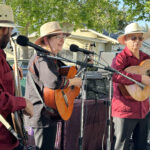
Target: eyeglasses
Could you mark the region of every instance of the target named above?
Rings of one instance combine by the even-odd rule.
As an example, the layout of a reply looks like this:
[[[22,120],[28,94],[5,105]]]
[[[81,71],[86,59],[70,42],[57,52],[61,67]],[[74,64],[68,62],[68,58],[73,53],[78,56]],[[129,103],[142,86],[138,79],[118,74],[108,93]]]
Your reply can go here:
[[[55,35],[56,39],[64,39],[68,36],[64,35],[56,35],[56,37]]]
[[[132,35],[130,39],[133,41],[136,41],[138,38],[139,41],[143,41],[144,38],[140,36],[139,37],[133,36]]]

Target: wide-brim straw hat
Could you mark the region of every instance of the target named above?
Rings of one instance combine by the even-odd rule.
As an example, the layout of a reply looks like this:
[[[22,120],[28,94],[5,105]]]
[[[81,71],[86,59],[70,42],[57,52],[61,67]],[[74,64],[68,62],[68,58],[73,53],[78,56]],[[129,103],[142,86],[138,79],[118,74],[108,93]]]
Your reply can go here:
[[[120,35],[117,39],[119,43],[125,45],[125,36],[131,34],[139,33],[143,33],[143,37],[145,41],[147,39],[150,38],[150,33],[148,27],[149,26],[145,26],[145,28],[143,27],[141,27],[137,24],[139,23],[132,23],[126,26],[124,34]]]
[[[42,42],[44,37],[52,35],[63,34],[67,36],[68,36],[71,34],[63,31],[62,30],[58,22],[56,21],[52,21],[54,22],[50,22],[46,23],[40,27],[40,36],[37,40],[36,38],[35,44],[40,45],[41,45],[41,41]]]
[[[0,27],[17,27],[17,26],[14,22],[13,10],[12,9],[10,6],[4,4],[0,4]]]

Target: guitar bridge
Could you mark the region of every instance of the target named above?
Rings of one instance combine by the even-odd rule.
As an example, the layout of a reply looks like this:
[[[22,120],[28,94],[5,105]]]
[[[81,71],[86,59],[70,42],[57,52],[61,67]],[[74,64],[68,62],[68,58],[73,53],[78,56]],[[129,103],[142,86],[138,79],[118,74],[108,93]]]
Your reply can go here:
[[[66,95],[63,90],[61,91],[65,101],[65,104],[68,106],[66,107],[70,106],[68,104],[68,99]]]

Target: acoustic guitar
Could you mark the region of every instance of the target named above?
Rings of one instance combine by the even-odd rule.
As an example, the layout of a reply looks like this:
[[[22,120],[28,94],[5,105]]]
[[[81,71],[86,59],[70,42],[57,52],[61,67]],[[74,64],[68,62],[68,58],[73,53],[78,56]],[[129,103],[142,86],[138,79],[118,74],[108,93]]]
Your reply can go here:
[[[146,86],[143,88],[139,87],[137,84],[134,84],[130,85],[120,85],[119,87],[123,95],[127,98],[131,98],[131,97],[137,101],[143,101],[147,99],[150,95],[150,86]],[[136,74],[145,75],[150,76],[150,59],[148,59],[143,61],[138,65],[140,66],[131,66],[125,69],[126,72]]]
[[[74,99],[79,95],[80,89],[81,88],[74,86],[72,86],[65,89],[59,89],[53,90],[46,87],[44,87],[44,92],[43,97],[44,95],[44,100],[45,104],[51,108],[52,108],[57,111],[63,120],[68,120],[71,116],[73,109],[74,103]],[[61,67],[59,71],[62,76],[66,76],[67,79],[74,78],[77,72],[77,70],[75,66],[69,67],[66,66],[62,68]]]

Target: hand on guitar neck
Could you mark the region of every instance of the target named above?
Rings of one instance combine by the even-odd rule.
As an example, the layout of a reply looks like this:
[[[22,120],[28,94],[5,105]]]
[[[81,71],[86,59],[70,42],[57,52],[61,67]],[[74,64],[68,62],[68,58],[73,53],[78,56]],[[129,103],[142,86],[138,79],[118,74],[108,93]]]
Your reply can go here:
[[[26,106],[23,112],[23,113],[31,118],[33,115],[33,105],[30,101],[26,99]]]
[[[82,79],[78,77],[74,77],[76,78],[69,79],[69,86],[74,86],[81,87],[82,83]]]
[[[150,77],[146,75],[142,75],[142,79],[141,82],[146,85],[149,86],[150,86]]]

